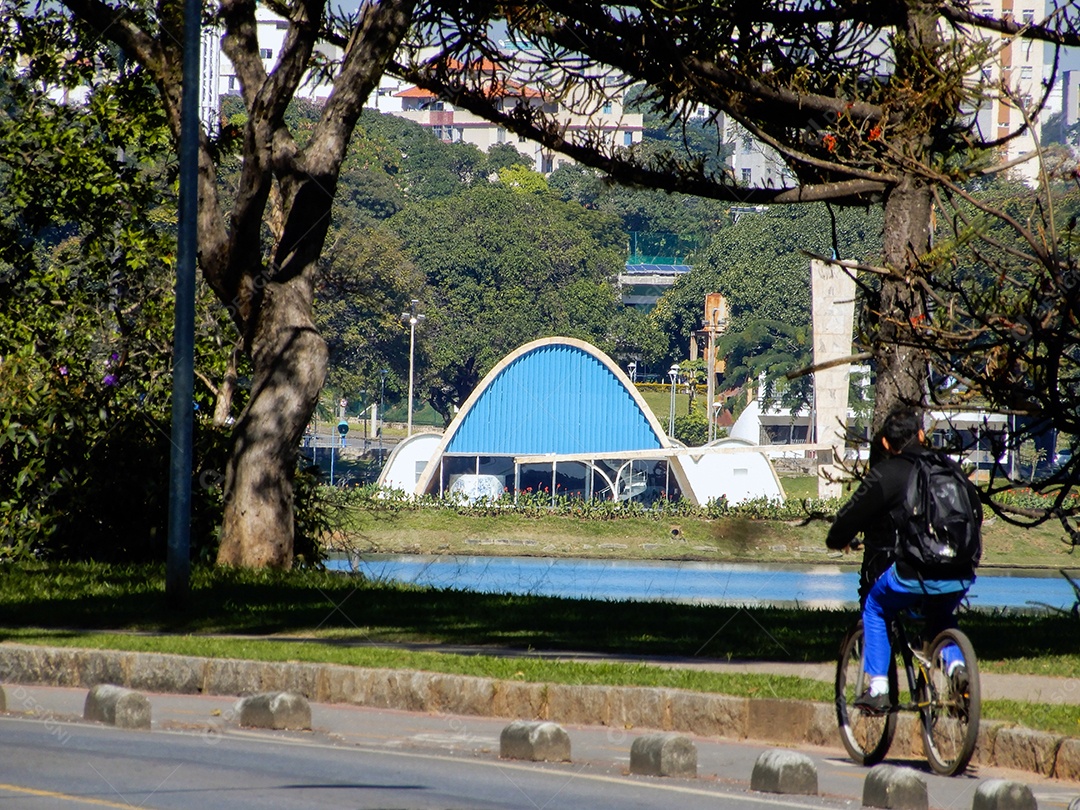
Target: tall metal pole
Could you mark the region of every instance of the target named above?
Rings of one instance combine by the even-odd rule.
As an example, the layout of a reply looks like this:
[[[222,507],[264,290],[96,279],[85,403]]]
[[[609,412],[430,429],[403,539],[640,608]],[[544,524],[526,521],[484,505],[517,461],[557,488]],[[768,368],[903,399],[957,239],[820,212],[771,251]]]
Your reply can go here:
[[[675,395],[676,383],[680,369],[679,364],[673,364],[669,370],[669,375],[671,382],[668,434],[670,438],[674,436],[676,398]]]
[[[198,187],[200,35],[201,0],[185,0],[180,139],[179,150],[179,200],[178,273],[175,288],[175,309],[169,507],[166,570],[166,600],[172,608],[184,608],[189,600],[190,572],[191,483],[193,460],[193,389],[195,277],[197,242]]]
[[[419,301],[413,298],[411,302],[410,311],[402,313],[402,319],[410,324],[410,344],[409,369],[407,436],[411,436],[412,429],[414,386],[414,369],[415,335],[416,325],[426,319],[424,315],[417,312]]]
[[[713,319],[708,325],[708,344],[706,356],[707,386],[707,401],[706,408],[708,420],[707,442],[711,443],[716,437],[716,423],[714,409],[715,387],[715,345],[716,321],[715,314]]]
[[[407,410],[407,437],[411,436],[413,415],[414,379],[415,330],[416,324],[416,319],[414,317],[410,319],[410,344],[409,367],[408,401]]]
[[[380,465],[383,461],[383,438],[381,429],[384,416],[385,380],[389,369],[380,369],[381,381],[378,419],[379,419],[378,425],[379,451],[379,459]]]

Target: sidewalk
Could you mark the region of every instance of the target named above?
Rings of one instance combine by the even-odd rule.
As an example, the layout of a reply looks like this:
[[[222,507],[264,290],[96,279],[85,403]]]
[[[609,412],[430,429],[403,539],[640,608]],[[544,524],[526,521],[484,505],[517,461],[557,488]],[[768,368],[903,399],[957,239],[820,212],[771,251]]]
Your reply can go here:
[[[601,726],[611,729],[650,728],[716,739],[758,741],[778,745],[838,747],[835,708],[830,704],[762,697],[752,699],[666,688],[588,686],[518,681],[407,670],[369,669],[326,664],[266,662],[102,650],[85,650],[0,643],[0,683],[88,688],[104,682],[145,692],[233,697],[261,692],[287,690],[299,692],[313,702],[464,716],[529,720],[540,719],[566,724]],[[984,720],[973,762],[979,766],[1005,768],[1080,783],[1080,740]],[[903,712],[900,717],[892,753],[895,757],[922,758],[922,744],[916,715]],[[1053,691],[1071,695],[1068,678]],[[490,654],[495,650],[472,648],[472,652]],[[812,671],[821,665],[810,665],[799,673]],[[749,666],[712,663],[708,666]],[[459,648],[441,647],[445,651],[463,651]],[[609,660],[591,656],[580,660]],[[551,657],[570,659],[565,653]]]
[[[228,739],[257,740],[268,745],[291,742],[318,743],[367,749],[420,752],[435,755],[499,761],[500,733],[508,722],[503,719],[441,713],[417,713],[338,704],[311,703],[311,732],[286,732],[240,728],[236,722],[235,697],[147,693],[153,710],[152,730],[201,735],[206,745],[214,746]],[[976,766],[963,776],[948,778],[930,773],[922,761],[896,756],[887,758],[889,764],[910,767],[926,782],[929,807],[958,809],[972,806],[972,798],[978,786],[990,778],[1027,783],[1043,810],[1065,810],[1080,794],[1080,785],[988,766]],[[631,745],[638,736],[649,733],[648,729],[565,724],[572,745],[571,764],[509,763],[506,768],[541,767],[561,769],[570,777],[584,770],[610,778],[624,778],[629,767]],[[693,789],[696,780],[706,790],[712,783],[721,782],[736,790],[748,791],[751,774],[758,757],[771,746],[757,742],[694,736],[692,740],[697,750],[697,779],[670,779],[672,788]],[[43,720],[48,731],[63,741],[67,722],[81,723],[86,690],[71,688],[34,686],[6,686],[9,715]],[[830,806],[838,798],[852,804],[859,802],[868,770],[852,764],[837,747],[800,746],[800,751],[812,759],[817,770],[820,794]],[[748,803],[757,798],[749,792],[745,795]]]

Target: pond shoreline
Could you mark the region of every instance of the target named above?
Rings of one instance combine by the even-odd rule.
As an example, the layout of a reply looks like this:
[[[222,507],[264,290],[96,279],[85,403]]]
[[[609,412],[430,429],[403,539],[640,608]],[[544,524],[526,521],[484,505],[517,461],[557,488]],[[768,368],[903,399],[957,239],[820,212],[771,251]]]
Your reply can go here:
[[[675,603],[816,608],[849,608],[857,604],[858,567],[816,563],[625,560],[587,560],[537,556],[423,555],[389,554],[337,554],[327,562],[331,570],[354,572],[377,581],[394,581],[451,590],[623,601],[667,601]],[[1076,600],[1071,584],[1051,569],[1007,568],[983,571],[968,596],[974,610],[1065,610]]]

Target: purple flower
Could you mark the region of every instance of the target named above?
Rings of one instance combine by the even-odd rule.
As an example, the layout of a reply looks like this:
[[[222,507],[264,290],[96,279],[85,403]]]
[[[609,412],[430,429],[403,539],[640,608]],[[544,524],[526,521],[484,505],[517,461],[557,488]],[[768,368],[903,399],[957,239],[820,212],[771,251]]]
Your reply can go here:
[[[58,370],[60,375],[65,378],[68,374],[68,369],[66,365],[64,366],[60,366]]]
[[[103,385],[107,387],[111,387],[117,385],[118,381],[118,376],[112,373],[108,373],[110,374],[106,374],[102,381]]]

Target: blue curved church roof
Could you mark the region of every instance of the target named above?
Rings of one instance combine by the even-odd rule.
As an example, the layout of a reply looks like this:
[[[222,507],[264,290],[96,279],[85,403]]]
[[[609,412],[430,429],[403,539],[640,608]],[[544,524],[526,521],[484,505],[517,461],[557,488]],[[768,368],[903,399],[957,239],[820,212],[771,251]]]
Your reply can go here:
[[[663,441],[624,382],[597,356],[572,343],[548,342],[526,350],[483,382],[476,396],[459,417],[458,424],[443,453],[508,455],[589,453],[662,448]]]

